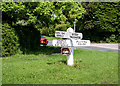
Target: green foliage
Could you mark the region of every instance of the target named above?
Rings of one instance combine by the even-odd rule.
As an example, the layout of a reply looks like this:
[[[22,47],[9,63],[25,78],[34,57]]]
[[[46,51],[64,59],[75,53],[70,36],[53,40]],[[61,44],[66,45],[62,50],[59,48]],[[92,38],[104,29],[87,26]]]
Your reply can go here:
[[[55,26],[51,25],[48,27],[43,27],[40,31],[42,35],[53,37],[55,36],[55,31],[66,31],[68,27],[72,26],[69,24],[58,24],[54,27]]]
[[[91,41],[98,42],[117,42],[118,40],[118,34],[120,34],[119,30],[120,24],[119,25],[120,19],[119,20],[120,16],[120,10],[119,12],[120,8],[120,2],[103,2],[105,3],[97,2],[98,3],[92,2],[88,2],[90,3],[82,3],[82,6],[85,8],[86,12],[84,14],[83,18],[80,19],[77,23],[77,29],[78,27],[77,31],[79,31],[83,32],[85,40],[86,39],[90,39]],[[114,38],[112,35],[112,34],[115,36]]]
[[[55,34],[55,28],[52,26],[51,25],[48,29],[48,27],[44,27],[40,30],[41,34],[41,35],[50,36],[54,36]]]
[[[117,37],[113,34],[108,38],[106,38],[106,42],[109,43],[113,42],[117,43],[118,41],[119,40],[115,38]]]
[[[82,3],[76,2],[30,2],[2,2],[2,20],[3,24],[6,23],[8,23],[10,27],[11,29],[11,27],[15,30],[15,34],[17,33],[18,38],[21,48],[27,49],[32,49],[38,47],[40,38],[40,34],[39,31],[41,31],[41,34],[44,35],[50,36],[54,36],[54,32],[57,30],[66,31],[67,28],[69,27],[73,27],[73,23],[75,20],[76,24],[76,31],[78,32],[82,32],[84,36],[83,35],[84,38],[82,39],[88,39],[95,42],[117,42],[120,32],[120,28],[119,30],[120,24],[120,2],[107,2],[109,3],[103,2],[105,3],[97,2]],[[0,5],[1,7],[1,2]],[[33,39],[35,40],[30,40]]]
[[[72,26],[68,23],[69,24],[60,24],[56,25],[55,29],[58,31],[66,31],[67,29],[68,28]]]
[[[49,40],[51,40],[51,41],[55,39],[63,39],[58,37],[53,37],[42,35]]]
[[[54,5],[56,6],[55,14],[58,15],[57,19],[61,21],[64,21],[66,24],[67,22],[73,25],[73,21],[78,21],[78,18],[79,20],[82,16],[82,15],[85,11],[83,7],[82,8],[81,3],[75,2],[58,2]]]
[[[48,30],[48,28],[47,27],[43,27],[40,31],[41,35],[45,35],[48,36],[49,35]]]
[[[79,29],[79,30],[83,29],[88,30],[94,29],[95,25],[93,24],[94,18],[95,17],[94,13],[97,9],[97,6],[95,2],[89,2],[87,3],[83,2],[82,5],[85,9],[87,11],[85,11],[83,16],[79,21],[77,24],[77,26]]]
[[[108,2],[104,3],[97,3],[98,9],[97,7],[97,11],[93,14],[95,14],[96,21],[94,21],[94,24],[98,26],[99,28],[97,29],[101,29],[102,32],[102,30],[105,31],[110,32],[114,32],[119,29],[118,27],[120,26],[119,21],[120,14],[119,16],[120,12],[119,10],[120,6],[120,2],[113,2],[115,3],[111,2],[107,3]]]
[[[26,17],[25,12],[26,12],[25,7],[22,2],[15,2],[17,3],[13,2],[3,2],[2,5],[2,16],[3,20],[2,18],[3,23],[6,22],[11,25],[18,21],[19,20]]]
[[[55,35],[55,31],[54,26],[51,25],[49,28],[48,32],[49,34],[49,36],[53,37]]]
[[[33,3],[25,2],[27,3],[19,2],[3,2],[2,5],[2,12],[3,16],[1,17],[3,17],[2,21],[3,19],[3,24],[7,22],[11,28],[12,27],[14,30],[14,32],[13,33],[17,35],[20,46],[18,47],[25,53],[26,51],[30,51],[29,50],[38,48],[40,45],[40,33],[35,27],[36,22],[34,18],[35,18],[35,15],[33,15],[33,10],[36,8],[33,6],[37,6],[38,3]],[[7,44],[6,47],[9,47]],[[6,37],[6,36],[7,35],[3,36]],[[18,48],[15,46],[14,46],[14,47]],[[5,52],[2,53],[5,54]],[[11,42],[10,40],[9,42]],[[12,55],[11,53],[10,55]],[[9,55],[9,52],[8,53]]]
[[[35,50],[39,48],[40,46],[40,32],[32,25],[23,26],[19,25],[15,25],[17,26],[14,26],[16,32],[19,39],[20,47],[23,52],[24,53],[31,50]]]
[[[18,53],[19,45],[18,39],[19,40],[14,28],[10,27],[6,22],[2,27],[2,56],[8,56],[13,55],[17,53]]]

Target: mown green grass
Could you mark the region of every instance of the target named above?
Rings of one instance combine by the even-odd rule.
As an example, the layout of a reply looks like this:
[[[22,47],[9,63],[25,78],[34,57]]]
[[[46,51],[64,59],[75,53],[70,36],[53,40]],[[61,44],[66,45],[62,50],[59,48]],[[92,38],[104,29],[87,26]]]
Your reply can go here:
[[[118,82],[118,53],[111,51],[94,51],[78,49],[76,50],[74,50],[74,66],[70,66],[66,65],[67,57],[67,56],[59,54],[52,55],[48,55],[45,57],[46,54],[36,55],[32,56],[31,54],[24,56],[26,55],[19,56],[21,55],[16,55],[8,58],[4,58],[2,64],[3,71],[2,82],[4,84],[107,84],[117,84]]]
[[[49,40],[59,39],[63,39],[61,38],[55,37],[43,36]]]
[[[0,86],[2,85],[2,58],[0,58]]]

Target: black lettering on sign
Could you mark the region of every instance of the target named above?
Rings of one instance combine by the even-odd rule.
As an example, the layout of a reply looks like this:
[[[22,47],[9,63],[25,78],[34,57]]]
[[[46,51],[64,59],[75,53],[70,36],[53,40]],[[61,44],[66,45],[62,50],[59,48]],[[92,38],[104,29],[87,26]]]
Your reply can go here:
[[[71,34],[74,36],[78,36],[78,34],[74,33]]]
[[[77,45],[86,45],[87,41],[77,41],[75,42],[79,44]]]
[[[61,37],[61,35],[56,35],[59,37]]]
[[[79,36],[70,36],[70,38],[74,38],[81,39],[81,37]]]
[[[63,35],[65,35],[65,32],[60,33]]]
[[[60,34],[60,32],[55,32],[55,34]]]
[[[57,44],[56,42],[55,46],[68,46],[67,42],[65,41],[67,40],[57,40]]]

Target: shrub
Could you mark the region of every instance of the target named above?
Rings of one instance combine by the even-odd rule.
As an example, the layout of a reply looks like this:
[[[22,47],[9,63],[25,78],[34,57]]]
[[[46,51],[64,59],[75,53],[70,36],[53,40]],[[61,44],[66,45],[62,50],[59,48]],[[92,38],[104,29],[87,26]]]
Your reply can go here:
[[[106,38],[106,42],[109,43],[113,43],[111,42],[117,43],[118,42],[117,37],[116,35],[112,34],[111,35],[109,38]]]
[[[40,31],[41,34],[44,35],[49,36],[49,31],[48,33],[49,29],[48,27],[43,27]]]
[[[51,37],[55,35],[55,30],[54,25],[50,25],[49,27],[44,27],[40,30],[42,35],[50,36]]]
[[[71,27],[69,23],[67,24],[57,24],[56,26],[52,25],[51,25],[48,27],[43,27],[40,31],[41,34],[44,35],[52,37],[54,37],[55,33],[55,31],[66,31],[68,27]]]
[[[18,25],[14,26],[14,27],[19,39],[20,47],[21,51],[23,51],[23,53],[29,52],[31,50],[35,50],[40,47],[40,31],[37,30],[34,26],[35,25],[29,24],[31,25],[24,26]]]
[[[13,55],[18,52],[19,48],[18,36],[16,35],[15,30],[15,29],[10,26],[8,26],[10,25],[6,23],[2,25],[2,56],[8,56]]]

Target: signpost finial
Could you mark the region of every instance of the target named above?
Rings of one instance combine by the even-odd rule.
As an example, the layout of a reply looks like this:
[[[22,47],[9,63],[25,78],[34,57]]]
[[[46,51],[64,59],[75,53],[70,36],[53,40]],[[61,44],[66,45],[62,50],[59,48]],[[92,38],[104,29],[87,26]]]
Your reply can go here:
[[[67,32],[71,32],[71,33],[75,31],[70,27],[67,29]]]

